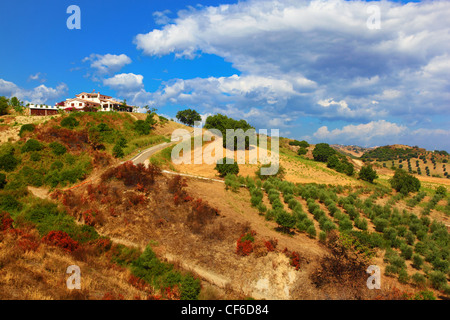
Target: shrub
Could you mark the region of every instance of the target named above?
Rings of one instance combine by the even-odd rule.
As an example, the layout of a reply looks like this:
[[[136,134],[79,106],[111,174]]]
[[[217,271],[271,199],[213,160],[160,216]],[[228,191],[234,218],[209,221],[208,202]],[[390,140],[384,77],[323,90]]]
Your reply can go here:
[[[0,173],[0,189],[3,189],[5,186],[7,182],[6,177],[6,175],[2,173]]]
[[[298,149],[297,154],[299,155],[303,155],[307,154],[307,149],[302,147]]]
[[[438,290],[442,290],[447,283],[447,278],[445,274],[443,272],[439,271],[434,271],[430,273],[430,280],[432,287]]]
[[[32,152],[30,156],[30,160],[36,162],[41,160],[41,154],[40,156],[39,152]]]
[[[42,144],[38,141],[34,139],[29,139],[23,146],[21,151],[24,152],[39,151],[43,149]]]
[[[279,164],[278,167],[274,166],[272,166],[272,163],[268,163],[263,165],[257,169],[255,173],[258,178],[262,180],[268,179],[270,177],[277,178],[281,180],[284,178],[286,172],[284,168]],[[262,169],[264,168],[265,172],[266,170],[265,174],[262,174]]]
[[[239,172],[239,167],[238,165],[233,159],[223,158],[222,161],[218,161],[215,168],[218,172],[220,177],[224,177],[229,174],[233,174],[237,175]],[[221,162],[223,163],[218,163]]]
[[[150,133],[151,129],[151,127],[148,122],[147,122],[143,120],[138,120],[134,122],[133,127],[134,131],[140,135],[147,135]]]
[[[378,178],[377,172],[373,169],[371,165],[367,165],[362,167],[359,173],[359,178],[362,180],[367,181],[371,183],[373,183],[373,179],[374,180]]]
[[[294,216],[290,214],[283,210],[277,215],[276,219],[276,223],[283,229],[283,231],[288,233],[292,227],[293,228],[295,226],[296,220]]]
[[[411,277],[411,279],[416,286],[421,287],[425,287],[426,283],[426,278],[423,274],[416,272]]]
[[[323,243],[325,243],[327,238],[327,236],[325,232],[323,231],[322,230],[319,234],[319,241]]]
[[[412,266],[417,269],[420,270],[424,262],[423,258],[419,255],[417,254],[413,254],[412,257],[412,262],[413,260]]]
[[[20,211],[22,207],[21,203],[14,196],[10,194],[0,194],[0,209],[2,209],[11,212]]]
[[[67,151],[66,147],[63,145],[55,141],[49,144],[49,146],[52,150],[53,153],[58,156],[65,154]]]
[[[399,270],[398,274],[398,278],[399,282],[405,284],[409,282],[409,276],[406,270],[404,269],[400,269],[402,270]]]
[[[8,172],[15,170],[15,169],[19,163],[19,159],[15,158],[13,154],[8,154],[10,153],[0,156],[0,169],[5,171]]]
[[[398,192],[400,192],[405,195],[406,195],[410,192],[415,192],[419,191],[421,185],[419,180],[415,177],[409,174],[405,171],[401,169],[397,169],[395,173],[393,178],[389,180],[390,183],[393,189],[394,189]]]
[[[252,251],[253,253],[253,246],[252,244],[254,240],[253,235],[249,234],[244,234],[237,240],[236,247],[236,254],[243,256],[248,256]]]
[[[314,225],[313,224],[311,225],[306,229],[306,233],[312,238],[315,238],[316,236],[316,230]]]
[[[35,125],[33,124],[24,124],[26,125],[22,125],[19,132],[19,136],[22,137],[25,132],[33,132],[35,129]]]
[[[116,158],[122,158],[124,157],[124,153],[122,147],[118,144],[116,144],[113,149],[112,152],[113,156]]]
[[[389,221],[388,220],[383,218],[378,217],[374,219],[375,230],[379,232],[383,232],[385,228],[389,225]]]
[[[336,151],[332,148],[326,143],[317,143],[312,153],[315,161],[326,162],[328,161],[328,158],[336,154]]]
[[[67,128],[72,129],[78,126],[79,125],[79,121],[77,120],[72,116],[69,116],[62,119],[61,123],[60,123],[62,127],[66,127]]]
[[[73,252],[79,248],[79,244],[78,242],[73,240],[66,232],[60,231],[50,231],[47,235],[43,237],[42,241],[47,244],[59,247],[63,249],[68,252]]]
[[[238,178],[235,174],[227,174],[225,177],[225,182],[226,190],[230,189],[234,192],[239,192],[241,185]],[[257,202],[256,198],[252,196],[251,201],[252,205],[256,202]],[[259,202],[260,202],[262,198],[259,198],[258,196]],[[254,204],[257,205],[258,203]]]

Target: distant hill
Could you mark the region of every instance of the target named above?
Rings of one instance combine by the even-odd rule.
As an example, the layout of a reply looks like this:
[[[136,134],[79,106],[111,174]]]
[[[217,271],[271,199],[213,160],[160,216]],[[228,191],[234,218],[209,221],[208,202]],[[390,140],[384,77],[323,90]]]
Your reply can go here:
[[[360,157],[365,153],[378,147],[375,147],[367,148],[354,145],[346,145],[334,144],[330,146],[335,149],[337,151],[345,155],[356,157]]]

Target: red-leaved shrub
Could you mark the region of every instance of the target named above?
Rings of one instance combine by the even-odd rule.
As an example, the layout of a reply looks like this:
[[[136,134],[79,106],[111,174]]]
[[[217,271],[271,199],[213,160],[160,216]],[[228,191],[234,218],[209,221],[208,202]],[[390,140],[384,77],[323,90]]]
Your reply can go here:
[[[50,231],[47,235],[42,238],[43,242],[49,245],[56,246],[61,248],[68,252],[73,252],[79,248],[80,244],[76,241],[71,238],[66,232],[60,231]]]

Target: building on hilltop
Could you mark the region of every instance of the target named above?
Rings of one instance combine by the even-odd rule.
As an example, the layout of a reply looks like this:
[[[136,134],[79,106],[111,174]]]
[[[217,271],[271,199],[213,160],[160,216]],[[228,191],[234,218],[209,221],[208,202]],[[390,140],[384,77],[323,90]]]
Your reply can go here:
[[[93,112],[102,111],[134,112],[136,107],[126,105],[125,107],[122,102],[114,99],[110,96],[107,96],[94,91],[91,93],[83,92],[75,96],[75,98],[65,99],[67,100],[55,104],[55,106],[39,105],[29,105],[30,115],[52,115],[57,114],[59,110],[68,112],[77,111],[91,111]]]

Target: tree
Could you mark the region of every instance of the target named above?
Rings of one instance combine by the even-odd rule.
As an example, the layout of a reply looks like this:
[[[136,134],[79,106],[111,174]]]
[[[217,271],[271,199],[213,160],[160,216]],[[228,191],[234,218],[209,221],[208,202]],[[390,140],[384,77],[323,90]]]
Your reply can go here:
[[[154,117],[156,114],[157,109],[155,108],[153,108],[147,111],[147,116],[145,122],[151,127],[153,127],[157,122],[157,121]]]
[[[0,189],[3,189],[5,186],[7,182],[6,177],[6,175],[2,173],[0,173]]]
[[[303,147],[300,147],[297,152],[298,155],[305,155],[307,153],[307,149]]]
[[[228,175],[229,174],[233,174],[237,175],[239,172],[239,167],[238,165],[233,159],[223,158],[221,163],[218,162],[216,165],[215,170],[217,170],[220,176],[220,177],[224,177]],[[227,159],[228,161],[230,163],[227,163]]]
[[[73,116],[69,116],[65,118],[60,122],[61,126],[72,129],[73,128],[78,126],[79,125],[79,121],[77,121]]]
[[[231,147],[230,146],[234,138],[234,142],[240,138],[244,138],[245,142],[245,149],[249,150],[250,142],[249,136],[241,137],[243,136],[238,137],[238,135],[229,137],[227,137],[227,129],[234,129],[232,130],[242,129],[244,132],[250,129],[255,129],[243,119],[239,120],[233,119],[221,114],[218,114],[213,116],[209,116],[206,120],[204,128],[207,129],[215,129],[220,131],[222,135],[223,139],[223,148]],[[234,150],[237,150],[237,143],[234,143]]]
[[[195,110],[191,109],[185,109],[187,110],[178,111],[176,115],[176,118],[181,122],[189,126],[193,126],[196,120],[197,121],[201,121],[201,117],[199,113]]]
[[[134,122],[134,130],[140,135],[147,135],[150,133],[151,127],[148,122],[147,122],[143,120],[138,120]]]
[[[367,181],[371,183],[373,183],[374,180],[378,178],[378,176],[376,170],[373,169],[371,165],[367,165],[362,167],[359,173],[359,178],[362,180]]]
[[[8,99],[3,96],[0,96],[0,116],[8,114]]]
[[[315,146],[315,147],[312,153],[315,161],[326,162],[328,161],[328,158],[336,154],[336,151],[332,148],[326,143],[320,143]]]
[[[113,156],[116,158],[121,158],[125,155],[124,154],[122,147],[118,144],[116,144],[113,149],[112,152]]]
[[[415,177],[409,174],[405,171],[401,169],[397,169],[395,173],[393,178],[389,180],[390,183],[393,189],[394,189],[398,192],[400,192],[405,195],[406,195],[410,192],[415,192],[419,191],[421,184],[419,180]]]
[[[284,232],[288,233],[290,230],[290,229],[294,227],[296,223],[296,218],[292,215],[283,210],[279,212],[276,218],[276,223],[282,228]]]

